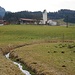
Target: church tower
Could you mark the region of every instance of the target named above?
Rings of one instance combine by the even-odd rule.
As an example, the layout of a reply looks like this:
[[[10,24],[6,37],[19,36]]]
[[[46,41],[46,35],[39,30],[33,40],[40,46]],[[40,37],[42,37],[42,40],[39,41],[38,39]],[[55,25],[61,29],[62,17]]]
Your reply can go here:
[[[43,24],[46,24],[47,20],[47,11],[45,9],[43,12]]]

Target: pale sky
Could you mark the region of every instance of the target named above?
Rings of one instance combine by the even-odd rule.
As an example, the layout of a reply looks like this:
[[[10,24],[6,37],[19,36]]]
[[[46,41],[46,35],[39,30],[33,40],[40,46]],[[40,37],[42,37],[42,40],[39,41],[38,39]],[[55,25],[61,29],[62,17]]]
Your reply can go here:
[[[43,11],[45,8],[49,13],[49,11],[52,12],[57,11],[61,9],[66,9],[75,10],[75,0],[0,0],[0,6],[4,8],[5,8],[6,11],[9,11],[14,12],[27,10],[30,11]]]

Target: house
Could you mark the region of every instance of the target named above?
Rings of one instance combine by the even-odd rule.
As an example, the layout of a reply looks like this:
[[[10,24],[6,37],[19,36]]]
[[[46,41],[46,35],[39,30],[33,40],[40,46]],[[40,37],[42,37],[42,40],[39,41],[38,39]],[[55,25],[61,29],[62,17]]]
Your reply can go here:
[[[20,24],[36,24],[36,19],[32,19],[20,18],[19,20]]]
[[[8,25],[10,23],[5,20],[0,20],[0,26],[4,25]]]
[[[5,20],[0,20],[0,26],[4,25]]]
[[[56,26],[57,24],[58,23],[52,20],[48,20],[47,23],[49,25]]]

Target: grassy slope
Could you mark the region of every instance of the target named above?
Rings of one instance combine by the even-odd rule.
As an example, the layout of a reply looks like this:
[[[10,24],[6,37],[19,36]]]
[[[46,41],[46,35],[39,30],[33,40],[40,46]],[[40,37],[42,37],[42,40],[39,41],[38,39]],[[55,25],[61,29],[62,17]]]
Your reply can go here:
[[[3,56],[1,52],[0,53],[0,75],[24,75],[19,69],[16,65],[13,64],[13,61],[12,63],[9,59],[9,61]]]
[[[36,69],[34,70],[37,71],[37,75],[39,72],[39,74],[43,73],[47,75],[51,75],[49,74],[54,75],[61,75],[59,74],[66,75],[75,75],[75,47],[73,48],[71,49],[67,47],[70,45],[66,44],[58,44],[44,43],[40,43],[42,44],[37,44],[24,47],[23,47],[19,49],[17,49],[12,52],[11,51],[11,55],[15,55],[13,56],[17,55],[20,60],[27,64],[30,68],[31,65],[32,70]],[[75,46],[75,44],[73,45]]]
[[[9,26],[4,26],[0,27],[0,47],[4,47],[1,45],[8,46],[12,46],[14,44],[16,45],[25,43],[26,41],[27,43],[30,42],[40,40],[52,40],[50,39],[58,40],[62,40],[63,32],[65,36],[65,39],[72,40],[70,39],[75,40],[75,26],[67,28],[66,27],[52,26],[54,27],[48,26],[38,26],[30,25],[32,26],[28,25],[29,26],[23,25],[7,25]],[[32,49],[31,48],[34,50],[32,51],[30,50],[31,52],[26,53],[26,55],[30,53],[34,54],[32,53],[34,53],[36,57],[35,56],[35,59],[33,55],[32,58],[30,58],[31,57],[29,54],[29,59],[30,60],[27,60],[27,62],[31,61],[30,59],[33,59],[34,61],[34,62],[32,61],[34,64],[36,61],[40,62],[39,64],[41,67],[41,63],[43,63],[45,68],[49,68],[45,66],[49,66],[48,62],[45,61],[48,60],[46,61],[52,62],[50,63],[51,65],[53,64],[51,63],[56,60],[53,60],[52,59],[51,57],[53,56],[54,55],[55,57],[61,54],[58,50],[58,53],[56,54],[53,54],[52,52],[51,56],[48,52],[48,50],[46,51],[46,49],[44,51],[47,52],[46,53],[43,54],[43,49],[43,48],[38,45],[33,45],[34,47],[35,48],[30,47],[30,46],[26,48],[28,49]],[[57,62],[56,65],[54,65],[51,67],[55,66],[53,67],[58,68],[58,70],[59,72],[59,68],[64,71],[66,71],[60,67],[60,66],[64,64],[61,64],[59,67],[58,63],[59,63],[58,60],[60,58],[56,59]],[[2,59],[8,63],[9,65],[9,62],[3,57]],[[27,58],[24,57],[26,56],[21,57],[24,58],[23,60],[25,61],[24,59],[26,59],[28,59],[28,57],[27,55]],[[71,71],[75,73],[73,69],[72,66],[70,69],[72,68],[72,69]],[[52,49],[53,48],[51,51],[56,49],[55,47],[54,49],[52,45]],[[45,57],[47,59],[45,60],[41,59]],[[45,49],[46,47],[44,43],[43,45],[44,47]],[[36,51],[40,53],[37,55]],[[37,59],[41,56],[42,58],[39,59]],[[47,58],[50,58],[51,58],[51,59],[52,60],[49,60]],[[72,64],[74,67],[75,63]],[[40,49],[38,50],[34,51],[36,50],[34,49]],[[3,65],[1,61],[0,63],[2,65]],[[70,62],[65,62],[66,64]],[[2,68],[0,72],[1,74],[2,70]],[[74,55],[71,57],[74,59],[73,57]],[[69,55],[68,53],[67,58]],[[49,55],[50,56],[50,57],[49,57],[47,56]],[[23,51],[25,49],[24,47]],[[63,50],[65,50],[64,47]],[[64,59],[66,60],[68,58]],[[4,62],[3,62],[4,64],[6,63]],[[3,68],[5,67],[3,66],[2,66]],[[46,65],[44,64],[47,63]],[[7,69],[9,68],[4,68]],[[68,69],[67,71],[69,72]],[[66,55],[64,56],[66,57]],[[56,66],[57,64],[58,66]],[[35,60],[36,59],[38,60]],[[74,60],[73,61],[74,63]],[[38,70],[39,72],[39,69]]]

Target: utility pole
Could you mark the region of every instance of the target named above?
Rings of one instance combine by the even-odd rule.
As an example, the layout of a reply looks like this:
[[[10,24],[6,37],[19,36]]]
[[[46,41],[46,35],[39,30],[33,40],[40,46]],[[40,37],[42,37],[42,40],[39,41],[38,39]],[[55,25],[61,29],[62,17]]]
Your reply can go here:
[[[66,26],[68,29],[68,15],[66,17],[67,19]]]

